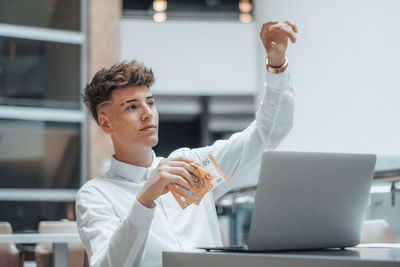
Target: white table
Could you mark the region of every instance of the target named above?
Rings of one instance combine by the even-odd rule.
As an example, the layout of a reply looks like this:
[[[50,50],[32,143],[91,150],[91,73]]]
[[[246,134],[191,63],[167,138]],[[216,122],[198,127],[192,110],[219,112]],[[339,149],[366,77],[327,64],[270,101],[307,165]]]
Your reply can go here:
[[[237,253],[215,252],[163,252],[163,267],[183,267],[187,266],[196,267],[208,267],[212,266],[225,267],[266,267],[280,267],[284,266],[299,267],[312,267],[316,266],[333,267],[400,267],[400,248],[359,248],[348,248],[345,250],[334,250],[302,251],[273,252],[265,253]]]
[[[79,235],[76,233],[59,233],[39,234],[34,233],[30,234],[0,234],[0,243],[32,244],[41,243],[53,243],[53,267],[68,267],[68,243],[80,243],[81,241]]]

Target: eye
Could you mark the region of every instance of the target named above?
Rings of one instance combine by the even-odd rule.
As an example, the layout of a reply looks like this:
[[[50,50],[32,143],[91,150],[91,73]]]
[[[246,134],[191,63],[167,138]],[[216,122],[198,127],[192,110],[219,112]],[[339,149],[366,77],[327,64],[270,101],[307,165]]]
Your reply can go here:
[[[126,109],[131,110],[136,109],[136,106],[135,105],[131,105]]]
[[[147,103],[149,107],[150,106],[153,106],[154,104],[154,102],[152,101]]]

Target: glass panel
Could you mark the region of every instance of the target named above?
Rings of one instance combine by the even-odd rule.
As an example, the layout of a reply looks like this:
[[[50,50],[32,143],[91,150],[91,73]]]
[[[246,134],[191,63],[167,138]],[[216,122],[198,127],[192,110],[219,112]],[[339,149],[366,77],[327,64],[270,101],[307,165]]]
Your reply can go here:
[[[123,0],[123,16],[127,18],[129,17],[136,18],[153,18],[153,20],[160,22],[166,20],[176,19],[191,20],[195,19],[206,20],[223,20],[236,21],[238,20],[244,23],[250,23],[253,19],[252,15],[253,9],[252,0],[151,0]]]
[[[171,11],[182,12],[188,11],[205,12],[227,12],[238,13],[239,11],[238,6],[239,0],[167,0],[167,12]],[[145,0],[123,0],[123,10],[152,10],[153,6],[153,1]]]
[[[189,11],[210,12],[238,12],[238,4],[239,0],[195,0],[168,0],[168,10],[179,11]]]
[[[80,125],[76,123],[33,122],[29,121],[10,120],[0,119],[0,188],[79,188],[80,180],[80,152],[81,148],[80,139]]]
[[[32,231],[36,231],[40,221],[53,221],[65,219],[71,220],[75,220],[74,202],[28,202],[0,201],[0,221],[8,221],[12,226],[13,232]]]
[[[69,30],[80,31],[80,0],[0,0],[0,23],[4,23],[21,25],[41,27]]]
[[[169,157],[167,156],[175,150],[182,147],[196,148],[200,146],[200,120],[198,117],[194,118],[190,118],[186,120],[183,120],[177,116],[171,117],[160,115],[159,129],[159,142],[157,146],[153,148],[157,156]]]
[[[80,87],[80,54],[79,45],[64,44],[13,38],[0,37],[0,104],[4,104],[47,107],[64,108],[73,108],[78,109],[80,106]]]
[[[178,11],[182,12],[186,11],[209,12],[239,12],[238,5],[240,0],[167,0],[167,11]],[[123,9],[140,10],[152,10],[153,6],[153,1],[145,0],[123,0]]]
[[[242,246],[247,245],[248,241],[248,237],[251,221],[254,203],[250,202],[240,203],[235,201],[235,197],[242,198],[243,196],[234,195],[229,198],[225,198],[225,200],[231,200],[236,203],[229,206],[222,206],[220,202],[216,204],[218,215],[219,220],[224,221],[229,227],[229,232],[225,232],[228,234],[229,245],[234,246]],[[254,196],[254,192],[249,194]]]

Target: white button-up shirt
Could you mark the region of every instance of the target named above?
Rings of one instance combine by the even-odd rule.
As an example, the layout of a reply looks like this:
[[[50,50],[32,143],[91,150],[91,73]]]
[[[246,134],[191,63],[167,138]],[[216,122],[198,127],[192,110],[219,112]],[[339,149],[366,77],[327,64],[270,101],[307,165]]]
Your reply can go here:
[[[182,156],[197,161],[204,160],[210,153],[229,179],[204,197],[199,206],[191,205],[183,211],[170,192],[156,199],[155,204],[151,209],[140,204],[136,199],[136,195],[162,158],[157,156],[153,153],[153,161],[149,169],[121,162],[112,157],[110,170],[100,177],[90,180],[80,189],[76,199],[76,209],[78,228],[83,244],[89,256],[91,266],[117,267],[122,266],[162,266],[162,251],[180,251],[191,250],[201,246],[222,246],[215,206],[215,201],[229,190],[241,183],[241,180],[255,174],[259,169],[261,155],[264,150],[274,149],[288,133],[292,126],[293,112],[293,88],[288,71],[278,74],[267,73],[266,92],[255,120],[244,130],[231,136],[228,140],[220,140],[209,146],[196,149],[182,148],[173,152],[170,157]]]

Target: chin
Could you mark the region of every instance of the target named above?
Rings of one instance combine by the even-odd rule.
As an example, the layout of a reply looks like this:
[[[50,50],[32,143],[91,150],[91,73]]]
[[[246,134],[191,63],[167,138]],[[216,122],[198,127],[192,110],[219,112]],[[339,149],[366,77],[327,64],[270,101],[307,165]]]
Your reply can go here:
[[[151,147],[155,147],[158,143],[158,138],[154,139],[156,140],[151,140],[149,143],[149,144]]]

